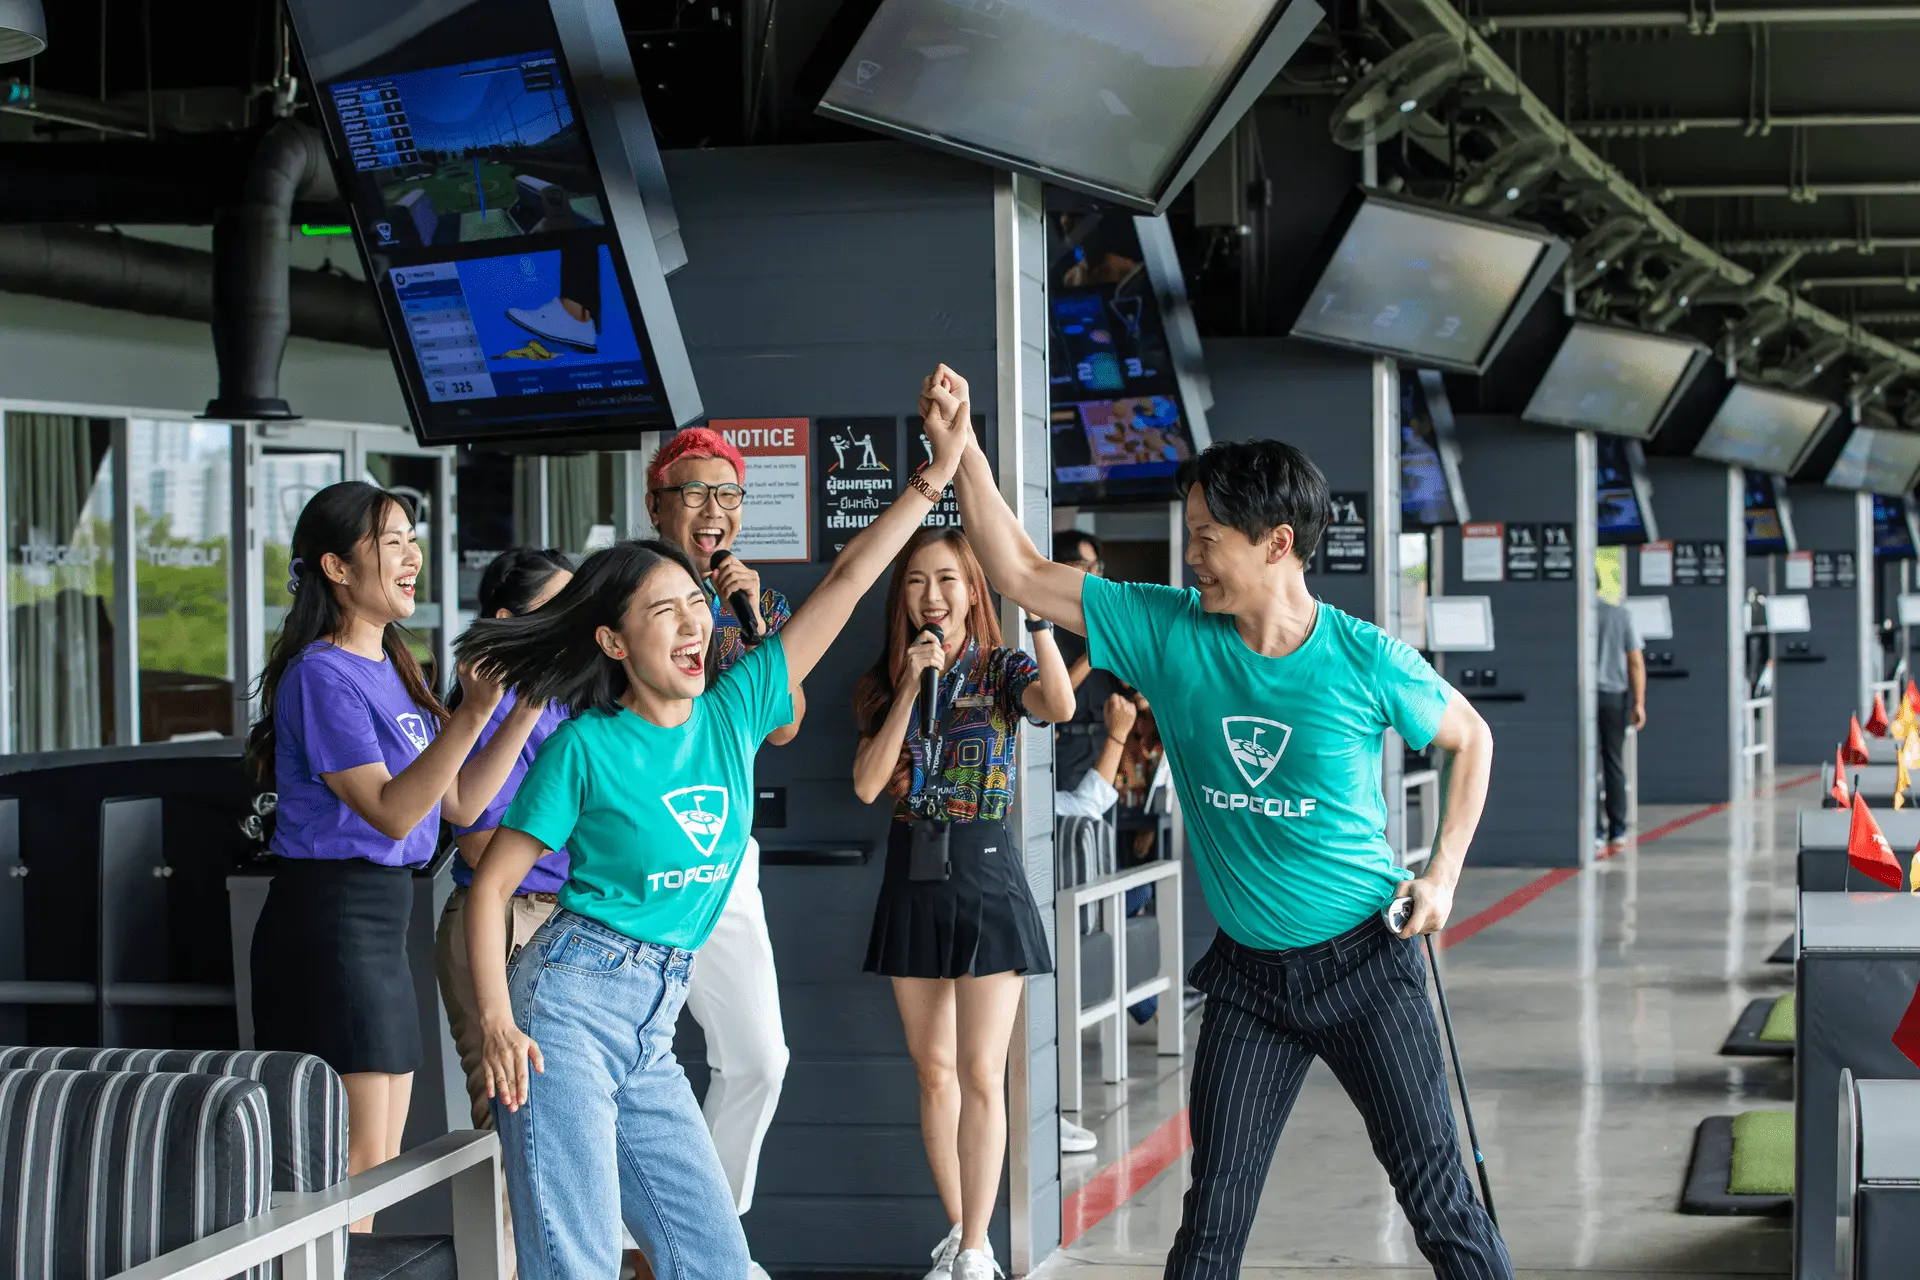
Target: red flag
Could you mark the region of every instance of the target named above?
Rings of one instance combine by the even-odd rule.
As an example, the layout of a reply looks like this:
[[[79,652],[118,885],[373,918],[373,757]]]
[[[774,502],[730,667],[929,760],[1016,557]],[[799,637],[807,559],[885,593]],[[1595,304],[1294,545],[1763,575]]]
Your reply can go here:
[[[1904,700],[1908,707],[1916,714],[1920,714],[1920,685],[1916,685],[1915,681],[1910,678],[1904,696]]]
[[[1917,987],[1914,997],[1891,1037],[1893,1045],[1916,1067],[1920,1067],[1920,987]]]
[[[1833,780],[1830,789],[1830,793],[1837,807],[1847,807],[1849,803],[1849,794],[1845,778],[1845,765],[1841,750],[1837,745]]]
[[[1899,863],[1881,829],[1859,794],[1852,797],[1852,809],[1848,847],[1849,864],[1855,870],[1890,889],[1902,889],[1905,878]]]
[[[1878,738],[1886,738],[1889,732],[1890,722],[1882,695],[1876,690],[1868,720],[1865,726],[1866,732]]]
[[[1851,765],[1866,765],[1868,761],[1868,750],[1857,715],[1850,718],[1850,727],[1843,754],[1845,761]]]

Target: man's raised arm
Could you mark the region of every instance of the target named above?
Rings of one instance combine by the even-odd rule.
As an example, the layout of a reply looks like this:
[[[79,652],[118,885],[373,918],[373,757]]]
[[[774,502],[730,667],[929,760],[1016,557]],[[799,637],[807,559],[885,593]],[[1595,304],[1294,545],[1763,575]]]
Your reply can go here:
[[[999,491],[987,459],[976,443],[964,456],[953,483],[962,509],[962,524],[992,586],[1030,613],[1083,635],[1087,632],[1080,595],[1086,575],[1078,569],[1051,561],[1036,548]],[[967,408],[968,390],[965,380],[943,365],[930,382],[926,394],[931,397],[955,396]]]

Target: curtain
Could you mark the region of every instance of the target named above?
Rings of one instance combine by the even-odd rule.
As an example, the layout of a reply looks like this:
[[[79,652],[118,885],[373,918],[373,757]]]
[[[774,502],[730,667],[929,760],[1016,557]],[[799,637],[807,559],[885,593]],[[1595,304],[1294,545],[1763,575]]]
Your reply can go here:
[[[111,692],[102,676],[111,672],[113,566],[111,469],[106,422],[62,415],[16,413],[5,415],[5,477],[10,545],[8,573],[13,745],[16,753],[101,747],[108,739]]]
[[[574,556],[584,552],[593,526],[612,524],[612,518],[602,499],[601,476],[605,454],[551,457],[548,462],[550,535],[558,547]]]

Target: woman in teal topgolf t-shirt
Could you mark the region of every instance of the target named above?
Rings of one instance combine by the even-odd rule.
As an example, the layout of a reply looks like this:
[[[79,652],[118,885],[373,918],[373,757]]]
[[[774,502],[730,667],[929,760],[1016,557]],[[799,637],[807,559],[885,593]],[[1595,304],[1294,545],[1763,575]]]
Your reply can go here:
[[[768,733],[792,721],[793,694],[951,479],[971,435],[963,419],[927,423],[933,459],[888,511],[845,547],[820,585],[781,630],[718,675],[712,613],[697,570],[678,549],[660,542],[625,542],[587,558],[569,584],[541,610],[523,617],[480,621],[459,642],[460,659],[531,701],[567,704],[575,714],[542,744],[469,890],[468,947],[471,957],[506,955],[504,920],[507,899],[542,853],[565,846],[570,872],[554,914],[505,967],[474,965],[489,1091],[503,1145],[521,1280],[615,1275],[620,1264],[619,1219],[640,1243],[659,1280],[743,1280],[751,1264],[730,1189],[671,1041],[693,958],[725,904],[752,825],[752,757]]]

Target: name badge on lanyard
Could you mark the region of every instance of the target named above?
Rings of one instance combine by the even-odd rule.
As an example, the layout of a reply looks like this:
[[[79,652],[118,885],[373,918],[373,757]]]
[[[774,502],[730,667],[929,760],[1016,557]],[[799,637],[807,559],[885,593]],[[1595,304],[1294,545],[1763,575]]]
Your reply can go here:
[[[990,704],[991,698],[986,694],[973,695],[956,697],[953,701],[952,705],[957,708],[983,707]]]

